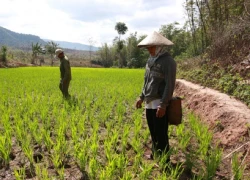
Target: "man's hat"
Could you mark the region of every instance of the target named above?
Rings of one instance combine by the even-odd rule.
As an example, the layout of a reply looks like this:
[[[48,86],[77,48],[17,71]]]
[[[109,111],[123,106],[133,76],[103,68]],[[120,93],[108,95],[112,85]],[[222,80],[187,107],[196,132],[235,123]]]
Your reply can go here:
[[[58,55],[64,52],[62,49],[56,49],[55,52],[55,56],[58,57]]]
[[[149,35],[144,39],[136,46],[140,47],[153,46],[167,46],[175,44],[160,34],[154,31],[151,35]]]

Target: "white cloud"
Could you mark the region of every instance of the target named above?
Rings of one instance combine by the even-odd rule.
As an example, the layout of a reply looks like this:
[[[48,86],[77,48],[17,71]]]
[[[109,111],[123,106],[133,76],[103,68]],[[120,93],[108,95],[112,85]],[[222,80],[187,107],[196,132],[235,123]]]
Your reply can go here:
[[[89,44],[88,40],[92,37],[98,47],[103,43],[112,43],[112,41],[118,33],[114,29],[116,22],[124,22],[128,27],[127,35],[136,31],[139,35],[151,33],[154,30],[158,31],[161,25],[172,23],[176,21],[183,23],[184,11],[181,5],[185,0],[178,0],[174,1],[170,0],[159,0],[157,1],[145,0],[72,0],[19,0],[6,0],[1,2],[0,11],[0,26],[11,30],[20,33],[37,35],[44,39],[48,39],[64,41],[77,42],[85,44]]]

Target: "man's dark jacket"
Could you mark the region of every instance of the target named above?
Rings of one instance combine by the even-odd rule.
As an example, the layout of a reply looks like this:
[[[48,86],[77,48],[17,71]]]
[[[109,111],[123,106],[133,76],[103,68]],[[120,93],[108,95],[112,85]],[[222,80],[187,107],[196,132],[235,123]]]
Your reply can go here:
[[[60,60],[60,67],[61,77],[61,81],[64,82],[68,81],[68,83],[71,79],[71,70],[69,61],[67,57],[66,56],[61,59]]]

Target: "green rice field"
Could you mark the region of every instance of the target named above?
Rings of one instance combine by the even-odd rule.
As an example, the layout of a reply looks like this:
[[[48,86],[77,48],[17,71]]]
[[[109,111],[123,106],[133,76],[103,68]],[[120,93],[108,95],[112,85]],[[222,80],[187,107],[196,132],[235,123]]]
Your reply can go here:
[[[59,67],[27,67],[24,68],[0,69],[0,163],[0,179],[36,179],[40,180],[61,179],[119,180],[142,179],[154,179],[158,180],[173,179],[206,179],[211,180],[217,176],[216,172],[221,164],[222,154],[222,149],[211,145],[212,136],[207,127],[202,124],[198,118],[184,110],[184,122],[177,127],[172,125],[169,130],[171,150],[165,156],[150,160],[145,157],[145,153],[150,151],[151,144],[149,131],[146,123],[144,109],[135,109],[135,103],[140,94],[143,83],[144,69],[136,69],[72,68],[72,79],[69,90],[72,97],[68,100],[64,100],[58,87],[60,78]],[[236,158],[232,163],[232,174],[242,179],[244,169],[233,169],[239,163]],[[164,163],[167,156],[171,156],[171,164]],[[165,171],[167,165],[169,170]]]

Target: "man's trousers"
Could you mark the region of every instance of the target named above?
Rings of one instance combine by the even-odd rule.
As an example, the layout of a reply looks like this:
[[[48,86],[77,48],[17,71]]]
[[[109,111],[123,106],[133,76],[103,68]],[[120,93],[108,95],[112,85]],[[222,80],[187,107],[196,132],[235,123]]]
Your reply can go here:
[[[68,80],[64,82],[63,83],[61,79],[59,86],[60,89],[62,93],[64,98],[69,98],[70,96],[68,91],[70,82],[70,80]]]

